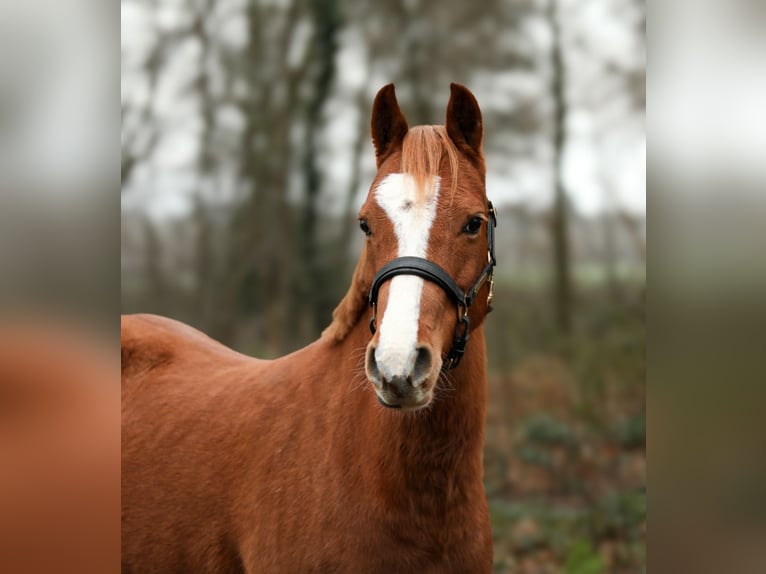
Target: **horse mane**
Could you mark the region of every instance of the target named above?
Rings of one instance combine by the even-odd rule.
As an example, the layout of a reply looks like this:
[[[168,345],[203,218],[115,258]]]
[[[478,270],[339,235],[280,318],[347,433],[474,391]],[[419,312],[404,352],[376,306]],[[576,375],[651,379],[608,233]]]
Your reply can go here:
[[[424,193],[432,187],[427,184],[432,177],[439,176],[442,159],[446,154],[451,181],[451,198],[457,188],[459,161],[458,152],[444,126],[427,125],[410,128],[403,140],[401,155],[401,171],[412,176],[420,193]],[[323,332],[321,337],[339,343],[344,340],[368,305],[369,280],[365,280],[363,269],[365,257],[363,251],[356,266],[350,288],[333,312],[333,321]]]
[[[331,323],[321,334],[321,339],[328,339],[333,342],[338,343],[344,340],[357,322],[359,317],[368,305],[368,294],[371,287],[369,278],[365,278],[364,266],[366,246],[365,246],[357,262],[349,290],[334,310],[332,314],[333,319]]]
[[[414,178],[418,190],[428,189],[427,183],[429,179],[440,174],[440,168],[442,159],[446,154],[449,165],[449,171],[451,179],[451,191],[453,195],[457,185],[457,179],[459,164],[458,152],[448,135],[445,126],[426,125],[428,126],[417,126],[410,129],[404,137],[401,158],[402,172],[410,175]]]

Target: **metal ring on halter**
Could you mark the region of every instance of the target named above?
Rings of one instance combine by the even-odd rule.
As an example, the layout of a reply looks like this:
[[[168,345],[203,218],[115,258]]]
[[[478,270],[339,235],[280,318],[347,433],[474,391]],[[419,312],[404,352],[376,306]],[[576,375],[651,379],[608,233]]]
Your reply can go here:
[[[465,293],[446,271],[435,263],[424,258],[407,256],[392,260],[380,269],[373,280],[368,299],[373,311],[369,327],[374,336],[376,329],[376,318],[378,294],[382,284],[398,275],[414,275],[437,284],[451,297],[458,307],[458,319],[451,349],[447,354],[442,369],[448,370],[456,367],[462,358],[469,338],[470,324],[468,310],[483,285],[489,280],[489,292],[487,300],[488,311],[491,310],[494,284],[493,273],[496,262],[494,248],[494,228],[497,224],[496,213],[493,204],[488,201],[489,219],[487,226],[488,262],[470,289]]]

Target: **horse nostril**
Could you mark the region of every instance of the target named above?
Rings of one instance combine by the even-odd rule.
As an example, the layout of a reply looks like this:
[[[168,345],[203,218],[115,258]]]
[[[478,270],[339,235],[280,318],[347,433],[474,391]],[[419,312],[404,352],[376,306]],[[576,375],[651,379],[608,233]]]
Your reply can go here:
[[[416,387],[422,384],[428,377],[432,369],[432,355],[428,347],[420,346],[416,350],[416,358],[412,372],[411,381],[413,386]]]
[[[370,345],[367,350],[366,359],[365,364],[368,378],[375,384],[380,385],[381,382],[379,370],[375,356],[376,346]]]

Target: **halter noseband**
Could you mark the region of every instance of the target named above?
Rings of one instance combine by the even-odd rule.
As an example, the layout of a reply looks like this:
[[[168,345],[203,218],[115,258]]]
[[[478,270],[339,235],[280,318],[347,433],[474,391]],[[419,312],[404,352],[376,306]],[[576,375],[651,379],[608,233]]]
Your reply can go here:
[[[497,224],[496,213],[492,203],[488,201],[489,213],[489,220],[487,224],[488,262],[468,291],[464,292],[460,287],[444,269],[435,263],[424,258],[409,256],[397,258],[384,265],[377,273],[373,280],[369,296],[369,303],[373,310],[369,328],[374,335],[376,331],[376,318],[378,295],[382,284],[398,275],[414,275],[434,283],[441,287],[456,304],[458,308],[458,318],[451,348],[443,365],[443,371],[457,367],[464,353],[469,336],[469,323],[468,310],[485,282],[489,281],[490,287],[487,303],[490,311],[493,293],[493,272],[496,263],[494,245],[494,228]]]

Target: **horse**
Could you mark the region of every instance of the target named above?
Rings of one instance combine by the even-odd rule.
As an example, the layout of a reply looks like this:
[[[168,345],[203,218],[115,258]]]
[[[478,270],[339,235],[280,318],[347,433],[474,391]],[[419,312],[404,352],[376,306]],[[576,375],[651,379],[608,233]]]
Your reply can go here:
[[[241,355],[182,323],[151,315],[125,316],[122,321],[123,473],[123,573],[428,573],[489,573],[492,568],[492,538],[481,464],[487,399],[486,344],[482,324],[492,305],[495,212],[486,195],[482,116],[476,99],[466,87],[452,83],[445,125],[408,127],[391,83],[376,93],[370,126],[378,171],[358,218],[365,242],[347,291],[318,340],[287,356],[267,361]]]

